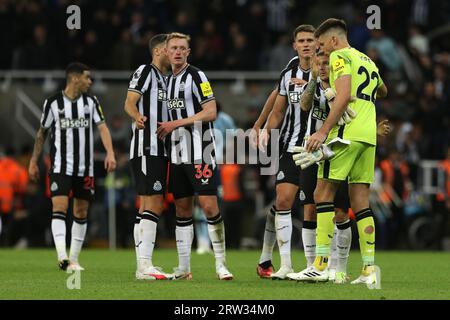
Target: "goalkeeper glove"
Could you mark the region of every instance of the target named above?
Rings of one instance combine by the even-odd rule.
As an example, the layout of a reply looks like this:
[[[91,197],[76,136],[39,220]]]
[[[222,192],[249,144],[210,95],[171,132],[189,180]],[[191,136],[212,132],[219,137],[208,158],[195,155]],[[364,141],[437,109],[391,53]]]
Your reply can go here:
[[[293,159],[296,165],[301,167],[301,169],[305,169],[315,163],[320,161],[325,160],[332,158],[335,154],[331,149],[331,148],[324,144],[322,144],[319,149],[313,152],[307,152],[305,147],[294,147],[293,154],[294,152]]]
[[[337,124],[340,126],[350,123],[356,116],[358,114],[349,106],[347,106],[347,107],[340,119],[339,119]],[[331,109],[333,106],[333,101],[336,95],[336,94],[335,90],[331,88],[327,88],[324,93]],[[350,101],[355,101],[354,97],[352,97]]]

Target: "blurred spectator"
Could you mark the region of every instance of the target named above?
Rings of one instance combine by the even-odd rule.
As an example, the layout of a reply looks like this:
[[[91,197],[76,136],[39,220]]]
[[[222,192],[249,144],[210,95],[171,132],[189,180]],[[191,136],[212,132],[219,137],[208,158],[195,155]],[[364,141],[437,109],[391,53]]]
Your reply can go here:
[[[268,53],[268,61],[267,70],[274,71],[279,71],[283,69],[291,58],[294,57],[295,53],[292,47],[291,35],[285,34],[279,37],[276,45],[272,47]]]
[[[385,35],[384,31],[381,29],[375,29],[371,31],[372,38],[368,41],[366,49],[367,50],[375,49],[377,52],[380,59],[389,71],[396,72],[401,71],[402,64],[395,42],[389,37]]]
[[[19,67],[22,69],[51,69],[57,65],[56,59],[59,57],[55,54],[55,48],[48,39],[47,34],[47,28],[43,25],[39,24],[34,27],[33,34],[33,40],[27,45],[22,48],[20,52],[20,62]]]
[[[112,52],[111,61],[110,66],[115,70],[129,70],[132,68],[134,51],[135,47],[132,41],[131,33],[127,30],[123,30],[120,35],[120,39],[114,46]]]

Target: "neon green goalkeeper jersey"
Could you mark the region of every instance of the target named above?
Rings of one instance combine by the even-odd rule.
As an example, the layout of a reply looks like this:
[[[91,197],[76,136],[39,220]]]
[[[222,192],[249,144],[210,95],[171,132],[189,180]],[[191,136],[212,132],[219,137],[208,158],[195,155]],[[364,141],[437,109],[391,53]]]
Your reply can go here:
[[[343,127],[336,125],[329,133],[327,141],[337,137],[348,140],[364,142],[372,145],[376,145],[376,117],[375,102],[377,90],[383,83],[376,65],[368,56],[353,48],[345,48],[334,51],[330,55],[329,63],[330,67],[330,76],[329,78],[331,87],[335,89],[335,81],[340,77],[346,75],[351,75],[351,96],[358,98],[349,104],[357,114],[355,118],[348,124]]]

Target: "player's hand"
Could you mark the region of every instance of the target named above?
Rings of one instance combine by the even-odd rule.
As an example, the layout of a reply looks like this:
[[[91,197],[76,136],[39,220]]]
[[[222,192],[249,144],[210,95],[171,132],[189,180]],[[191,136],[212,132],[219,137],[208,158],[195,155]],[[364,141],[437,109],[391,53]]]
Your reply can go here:
[[[104,167],[105,169],[108,173],[114,171],[116,168],[116,161],[115,157],[113,153],[107,153],[104,162]]]
[[[39,180],[39,168],[37,162],[33,160],[30,160],[29,168],[28,170],[29,176],[31,180],[31,181],[36,182]]]
[[[312,56],[312,60],[311,73],[312,79],[317,79],[319,75],[319,62],[316,55],[314,54],[313,58]]]
[[[382,136],[382,137],[386,136],[390,133],[392,129],[390,125],[389,120],[385,119],[387,120],[380,121],[377,125],[377,135]]]
[[[307,81],[302,79],[296,78],[292,78],[291,77],[290,82],[296,86],[302,86],[307,83]]]
[[[249,140],[250,146],[257,150],[258,147],[258,137],[260,133],[260,127],[258,126],[253,126],[249,135]]]
[[[322,144],[319,149],[313,152],[307,152],[305,147],[294,147],[293,153],[293,159],[296,165],[301,167],[301,169],[305,169],[314,164],[320,161],[325,160],[332,158],[335,154],[331,149],[331,148],[324,144]]]
[[[312,152],[318,150],[322,144],[323,144],[326,139],[327,135],[323,133],[319,130],[320,131],[316,131],[313,135],[309,137],[308,141],[306,143],[306,151],[308,152]]]
[[[337,124],[340,126],[350,123],[356,116],[358,114],[349,106],[347,106],[347,107],[340,119],[338,120]],[[327,88],[324,93],[329,105],[330,109],[334,108],[333,107],[333,102],[336,95],[336,91],[332,88]],[[356,98],[352,96],[349,101],[352,102],[356,100]]]
[[[260,131],[259,129],[258,146],[261,151],[266,152],[266,150],[268,143],[269,137],[270,135],[267,129],[261,129]]]
[[[147,119],[147,117],[143,115],[139,114],[139,115],[134,118],[134,119],[136,123],[136,127],[139,129],[144,129],[145,127],[145,123]]]
[[[156,131],[156,133],[159,139],[164,140],[167,135],[177,128],[177,125],[175,121],[169,121],[167,122],[158,122],[158,127]]]

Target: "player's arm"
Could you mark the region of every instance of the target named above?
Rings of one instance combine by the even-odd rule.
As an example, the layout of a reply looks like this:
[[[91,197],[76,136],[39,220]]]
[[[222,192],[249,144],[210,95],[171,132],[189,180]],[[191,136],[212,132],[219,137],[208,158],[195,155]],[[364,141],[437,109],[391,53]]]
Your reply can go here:
[[[124,107],[125,112],[136,122],[136,125],[138,129],[143,129],[145,125],[144,122],[148,119],[144,115],[140,114],[137,107],[137,104],[141,96],[141,94],[136,91],[128,91],[127,94]]]
[[[270,134],[270,130],[274,129],[279,127],[282,120],[286,111],[287,103],[287,97],[283,95],[278,94],[275,101],[272,112],[270,114],[264,127],[259,136],[259,146],[261,150],[265,150],[266,146],[267,146],[268,140]]]
[[[114,171],[116,167],[116,162],[114,152],[111,135],[109,130],[105,122],[103,122],[97,125],[102,143],[106,151],[106,156],[104,162],[104,167],[107,171],[108,172]]]
[[[180,127],[187,127],[192,125],[196,122],[207,122],[214,121],[217,116],[217,110],[215,98],[202,104],[202,111],[199,112],[189,117],[172,121],[164,122],[158,122],[158,127],[156,132],[159,138],[163,139],[174,130]]]
[[[317,84],[317,78],[313,77],[308,83],[302,95],[301,94],[300,104],[300,108],[304,111],[309,111],[312,107],[313,99]]]
[[[320,129],[315,133],[311,136],[307,142],[306,148],[308,152],[316,151],[322,145],[331,129],[335,126],[344,113],[351,99],[351,75],[346,74],[341,76],[335,80],[336,96],[333,102],[333,108],[331,108],[327,118]]]
[[[257,130],[261,129],[264,125],[270,114],[273,109],[275,101],[278,95],[278,90],[276,87],[270,94],[267,99],[260,114],[253,127],[256,131]]]
[[[38,160],[42,152],[43,146],[47,137],[48,129],[41,127],[40,127],[37,132],[35,140],[34,145],[32,156],[30,160],[29,169],[29,175],[31,180],[34,181],[38,181],[39,177],[39,173]]]
[[[378,87],[377,92],[377,98],[383,98],[387,96],[388,91],[386,86],[384,83]]]

